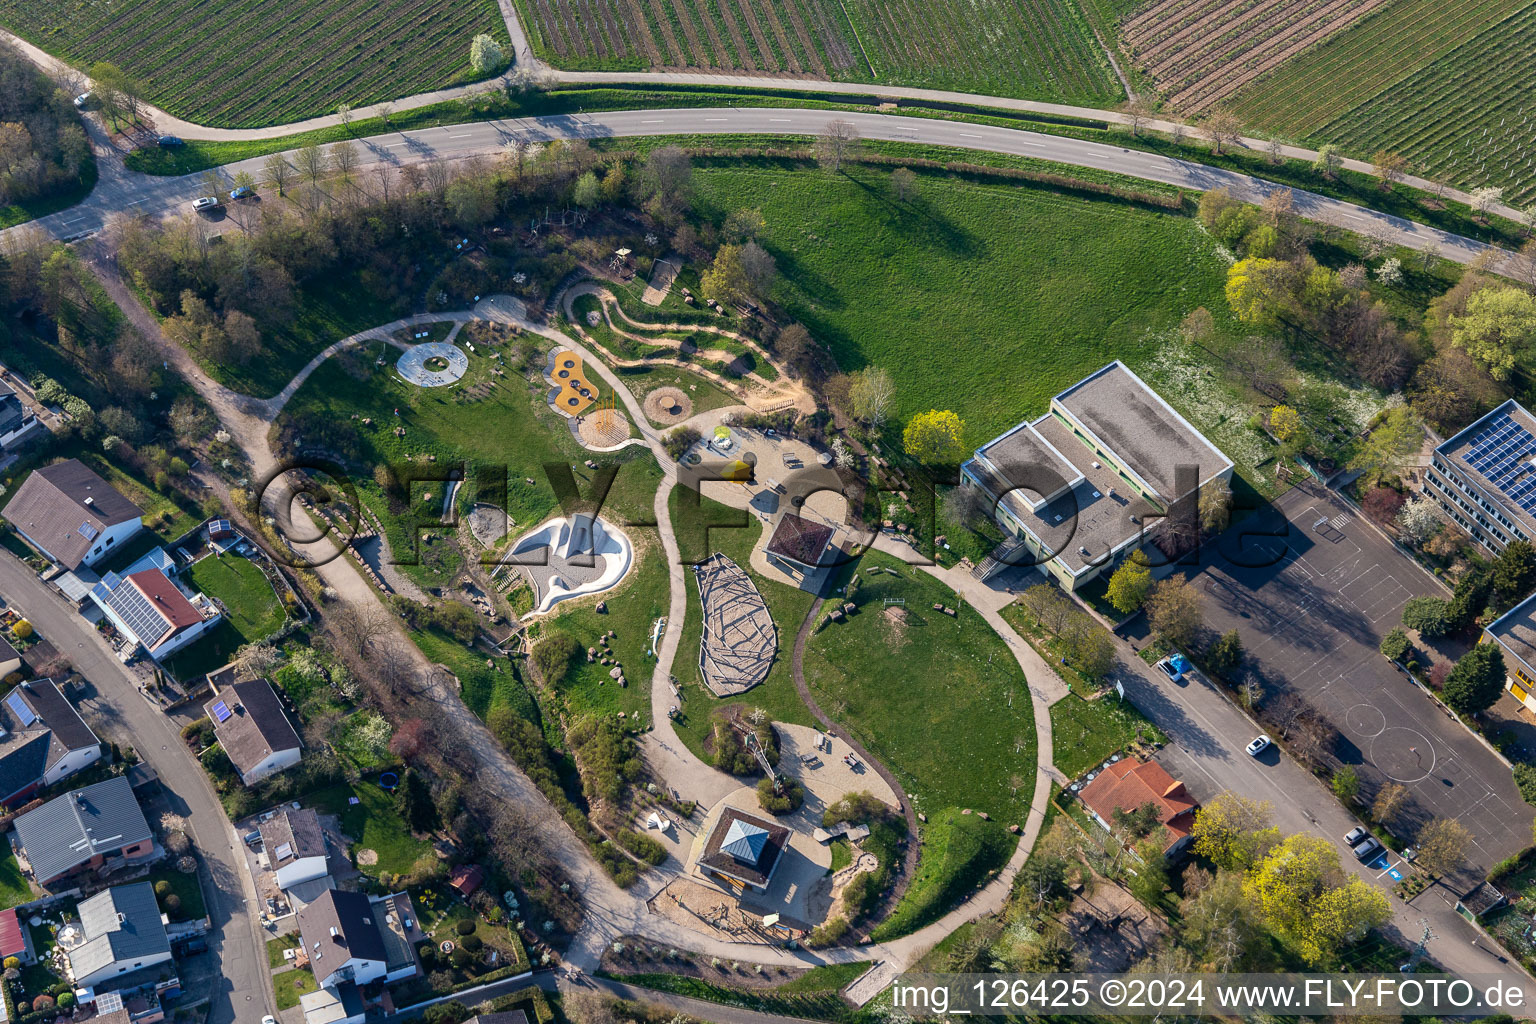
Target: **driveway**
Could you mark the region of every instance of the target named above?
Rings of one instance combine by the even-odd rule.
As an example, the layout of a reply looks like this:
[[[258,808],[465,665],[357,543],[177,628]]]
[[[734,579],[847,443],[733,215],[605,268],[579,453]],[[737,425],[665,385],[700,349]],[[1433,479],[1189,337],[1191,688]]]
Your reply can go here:
[[[1325,716],[1341,734],[1332,751],[1340,762],[1356,767],[1366,800],[1389,781],[1403,784],[1410,791],[1410,805],[1397,832],[1410,839],[1421,824],[1435,817],[1459,818],[1475,837],[1469,859],[1476,876],[1529,844],[1533,809],[1522,801],[1508,765],[1378,653],[1380,638],[1399,624],[1403,605],[1414,595],[1444,595],[1444,591],[1406,556],[1334,494],[1317,487],[1297,487],[1269,508],[1224,537],[1220,558],[1194,578],[1203,593],[1207,626],[1218,632],[1237,629],[1248,655],[1248,669],[1264,686],[1266,707],[1299,697]]]
[[[20,609],[90,683],[81,711],[101,738],[131,747],[158,773],[171,809],[187,819],[192,838],[203,859],[203,882],[213,929],[207,934],[211,953],[194,958],[201,962],[186,974],[186,1002],[209,998],[211,1024],[226,1024],[237,1020],[251,1024],[272,1011],[264,945],[259,942],[248,907],[253,894],[235,836],[203,770],[182,741],[174,724],[139,695],[133,675],[111,656],[91,626],[23,564],[9,554],[0,554],[0,595]]]

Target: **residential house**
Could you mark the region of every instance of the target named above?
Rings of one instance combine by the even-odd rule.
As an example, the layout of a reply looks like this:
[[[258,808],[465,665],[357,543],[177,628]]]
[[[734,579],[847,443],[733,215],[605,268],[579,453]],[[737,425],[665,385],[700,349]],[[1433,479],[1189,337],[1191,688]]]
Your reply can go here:
[[[1178,548],[1180,534],[1198,527],[1198,497],[1202,489],[1230,479],[1234,463],[1129,369],[1117,360],[1054,397],[1044,416],[1018,425],[980,448],[961,466],[961,484],[984,491],[999,525],[1011,539],[977,569],[983,578],[1009,566],[1034,565],[1072,591],[1154,541],[1164,548]]]
[[[303,755],[300,739],[277,694],[268,679],[257,679],[215,687],[213,698],[204,705],[205,713],[213,723],[216,737],[244,784],[249,786],[298,763]]]
[[[100,759],[102,750],[100,741],[52,680],[41,679],[21,683],[0,702],[0,805],[16,806],[30,799],[40,789],[58,783]]]
[[[220,608],[204,594],[184,592],[162,569],[149,568],[124,576],[109,572],[90,589],[90,597],[116,629],[131,643],[142,648],[156,661],[162,661],[212,629],[223,618]]]
[[[0,636],[0,680],[14,672],[19,672],[23,664],[23,657],[11,644]]]
[[[495,1013],[479,1014],[466,1020],[463,1024],[530,1024],[525,1011],[518,1009]]]
[[[68,570],[95,565],[142,529],[142,510],[78,460],[71,459],[32,471],[5,507],[2,515],[22,536],[52,562]]]
[[[1113,832],[1115,812],[1132,813],[1149,804],[1156,808],[1158,821],[1164,828],[1164,855],[1172,857],[1182,852],[1192,839],[1191,833],[1198,804],[1188,792],[1182,782],[1175,779],[1156,761],[1140,761],[1132,756],[1104,767],[1081,791],[1078,795],[1097,823]]]
[[[85,941],[68,949],[69,972],[76,986],[84,988],[98,988],[103,982],[171,960],[171,948],[152,884],[146,880],[103,890],[79,904],[80,926]]]
[[[303,1014],[304,1024],[361,1024],[366,1018],[366,1007],[356,984],[348,982],[329,988],[322,988],[315,992],[305,994],[300,997],[300,1004]]]
[[[0,457],[17,448],[44,429],[42,424],[25,404],[10,385],[0,381]]]
[[[321,988],[336,988],[347,983],[362,986],[375,982],[389,983],[414,975],[419,969],[404,916],[410,914],[408,898],[403,894],[373,898],[364,893],[330,889],[297,912],[303,952]]]
[[[122,867],[151,862],[164,852],[155,844],[152,832],[126,778],[120,776],[69,792],[15,818],[13,825],[16,842],[37,883],[45,887],[82,871],[92,870],[103,876]]]
[[[299,810],[290,809],[279,812],[259,826],[264,852],[279,887],[286,890],[300,883],[327,876],[327,845],[319,817],[315,810],[306,808]]]

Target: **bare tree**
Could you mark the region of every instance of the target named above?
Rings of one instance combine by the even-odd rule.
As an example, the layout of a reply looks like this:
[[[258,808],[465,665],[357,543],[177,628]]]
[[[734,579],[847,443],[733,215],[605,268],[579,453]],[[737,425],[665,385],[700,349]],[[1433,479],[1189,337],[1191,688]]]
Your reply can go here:
[[[1242,125],[1236,115],[1223,108],[1216,108],[1211,111],[1202,124],[1203,129],[1212,142],[1213,152],[1219,154],[1224,152],[1226,146],[1237,144],[1241,137]]]
[[[375,603],[344,605],[331,616],[331,629],[339,644],[360,657],[364,656],[379,638],[389,635],[393,629],[393,624],[387,615]]]
[[[376,107],[376,114],[386,127],[389,127],[394,111],[394,107],[392,103],[388,102],[381,102]]]
[[[1127,119],[1126,123],[1133,137],[1140,137],[1151,119],[1150,113],[1144,101],[1137,97],[1132,99],[1125,105],[1124,110]]]
[[[282,154],[272,154],[263,162],[263,171],[267,179],[277,190],[280,196],[285,195],[287,187],[292,177],[293,168]]]
[[[390,198],[390,187],[394,174],[394,170],[390,164],[380,162],[373,167],[373,175],[378,184],[378,198],[387,203]]]
[[[850,122],[840,119],[835,119],[827,124],[818,138],[816,148],[817,160],[826,168],[835,173],[839,171],[843,162],[852,157],[860,142],[860,135],[856,127]]]
[[[87,79],[83,73],[68,63],[54,58],[48,65],[48,75],[51,80],[70,97],[78,96],[84,89]]]
[[[1436,877],[1454,873],[1465,865],[1468,847],[1473,839],[1471,833],[1455,819],[1437,818],[1422,826],[1417,838],[1418,855],[1415,861]]]
[[[849,389],[849,398],[855,416],[866,420],[877,427],[883,423],[888,415],[894,401],[895,387],[893,379],[888,371],[876,366],[868,366],[853,374]]]
[[[1266,149],[1268,162],[1272,165],[1279,165],[1283,160],[1283,146],[1281,140],[1276,137],[1271,137],[1267,143]]]
[[[356,148],[351,142],[344,141],[333,144],[329,150],[329,157],[331,165],[342,180],[350,184],[358,163],[358,156]]]
[[[900,167],[892,172],[890,180],[890,189],[892,198],[898,202],[909,202],[916,196],[916,175],[910,168]]]
[[[298,148],[295,157],[297,168],[311,186],[315,186],[328,173],[329,161],[324,151],[316,144],[310,143]]]

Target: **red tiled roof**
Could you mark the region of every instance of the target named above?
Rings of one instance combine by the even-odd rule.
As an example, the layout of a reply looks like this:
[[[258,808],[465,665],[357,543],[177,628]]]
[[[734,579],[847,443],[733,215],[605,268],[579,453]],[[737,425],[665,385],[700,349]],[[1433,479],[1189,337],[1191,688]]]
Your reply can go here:
[[[1183,783],[1175,779],[1157,762],[1127,758],[1109,766],[1084,787],[1080,795],[1084,804],[1106,822],[1112,822],[1114,811],[1132,812],[1148,803],[1156,804],[1161,811],[1159,819],[1171,834],[1170,843],[1188,835],[1193,822],[1193,813],[1199,804],[1188,794]]]
[[[128,578],[166,620],[174,632],[201,622],[201,616],[179,589],[159,569],[148,569],[134,574]]]
[[[0,959],[12,956],[22,957],[26,949],[25,942],[16,910],[11,908],[0,912]]]
[[[462,894],[466,896],[478,889],[484,879],[484,871],[479,865],[458,865],[452,872],[450,878],[450,885]]]

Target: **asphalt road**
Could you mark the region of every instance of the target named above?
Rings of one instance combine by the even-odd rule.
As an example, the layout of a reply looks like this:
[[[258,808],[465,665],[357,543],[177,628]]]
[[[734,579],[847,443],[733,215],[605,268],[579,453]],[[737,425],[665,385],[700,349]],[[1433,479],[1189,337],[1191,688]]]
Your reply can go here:
[[[1195,190],[1223,187],[1239,199],[1256,203],[1284,187],[1247,175],[1112,145],[993,126],[862,112],[832,113],[822,110],[742,108],[640,110],[491,121],[361,138],[360,167],[497,154],[514,136],[545,142],[553,139],[727,134],[816,136],[834,117],[853,123],[865,139],[918,143],[1015,155],[1106,171]],[[113,212],[156,214],[180,210],[205,191],[203,173],[174,178],[155,177],[123,171],[108,175],[83,203],[30,223],[59,238],[74,238],[100,230]],[[1419,250],[1435,246],[1445,257],[1465,264],[1488,248],[1484,243],[1312,193],[1294,191],[1296,210],[1304,218],[1358,232],[1378,232],[1397,245]],[[260,181],[266,156],[227,165],[222,169],[227,179],[244,170]]]
[[[0,557],[0,596],[21,610],[90,683],[95,691],[83,703],[85,717],[102,737],[132,747],[157,772],[172,807],[188,821],[191,835],[204,863],[203,881],[213,928],[208,936],[211,954],[218,960],[211,991],[189,990],[184,1000],[210,998],[210,1024],[255,1020],[273,1012],[264,943],[259,942],[252,910],[255,894],[233,831],[205,773],[182,741],[172,722],[140,696],[132,676],[109,652],[90,624],[19,560],[5,554]]]

